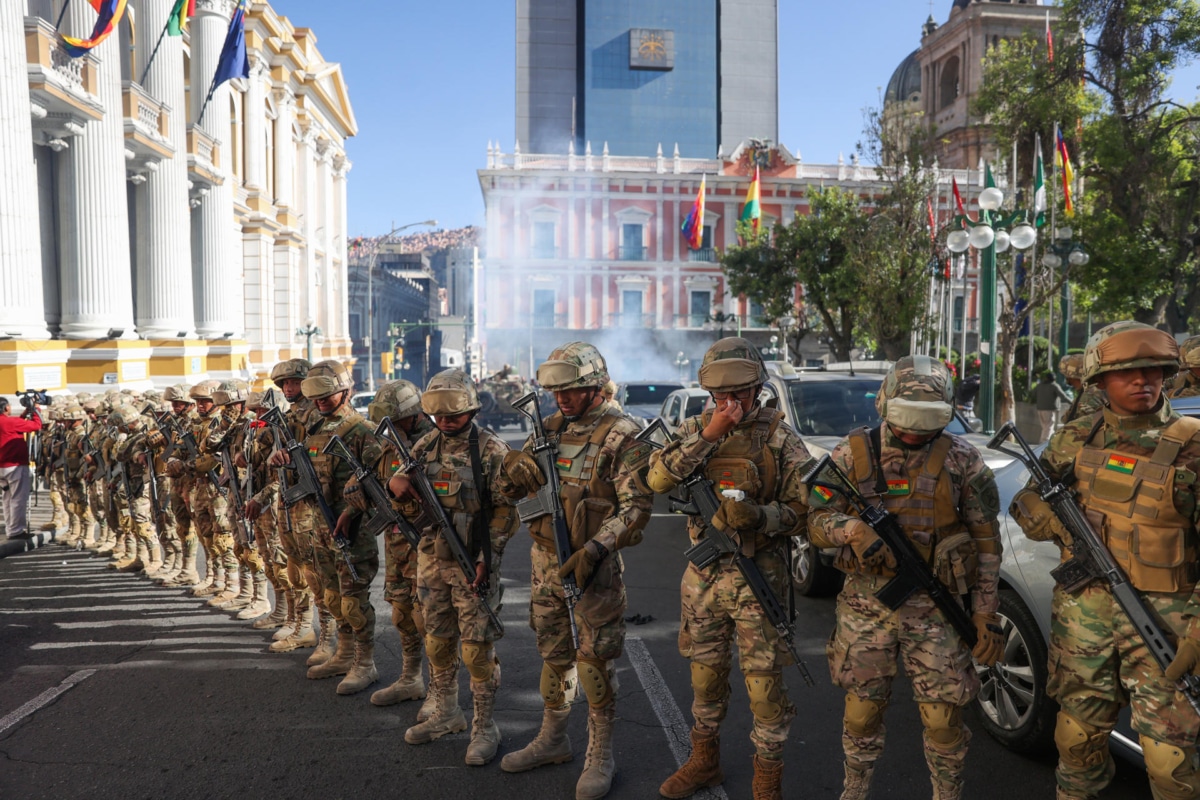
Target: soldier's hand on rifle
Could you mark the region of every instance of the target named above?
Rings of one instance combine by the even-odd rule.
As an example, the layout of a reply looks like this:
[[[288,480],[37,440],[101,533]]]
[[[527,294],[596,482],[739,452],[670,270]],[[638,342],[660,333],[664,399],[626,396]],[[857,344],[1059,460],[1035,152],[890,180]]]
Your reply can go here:
[[[744,500],[725,498],[712,519],[712,523],[716,528],[728,534],[735,532],[755,532],[763,525],[765,514],[761,506]]]
[[[343,496],[348,504],[359,511],[366,512],[371,505],[355,476],[351,476],[343,488]]]
[[[1004,635],[997,615],[993,613],[983,613],[977,612],[971,616],[977,632],[977,643],[972,652],[972,656],[977,662],[986,667],[991,667],[1002,657],[1004,649]]]
[[[270,457],[269,462],[271,465],[276,467],[287,466],[291,464],[290,454],[285,450],[276,450]]]
[[[334,538],[340,536],[349,541],[353,541],[353,533],[351,527],[351,521],[356,514],[350,509],[345,509],[340,515],[336,523],[333,533]]]
[[[167,475],[173,478],[178,478],[183,476],[185,469],[184,463],[176,459],[170,459],[166,466]]]
[[[145,452],[140,452],[135,455],[135,460],[140,464],[144,466],[147,464],[147,456]]]
[[[247,469],[248,463],[243,452],[239,451],[234,455],[233,462],[238,468]]]
[[[401,501],[413,501],[420,502],[420,497],[407,476],[397,473],[391,477],[388,483],[388,487],[395,499]]]
[[[503,459],[502,469],[512,482],[529,494],[533,494],[547,482],[538,465],[528,454],[521,450],[510,450]]]
[[[1165,670],[1166,677],[1172,681],[1177,681],[1189,674],[1194,675],[1200,674],[1200,640],[1189,637],[1180,639],[1175,657]]]
[[[608,549],[595,540],[590,540],[581,548],[574,553],[560,566],[559,573],[560,578],[565,578],[573,573],[577,587],[581,589],[586,587],[596,567],[608,554]]]
[[[249,499],[245,504],[245,514],[248,520],[254,521],[258,519],[263,510],[262,506],[256,499]]]
[[[894,569],[898,565],[895,556],[891,549],[878,536],[870,526],[858,519],[852,519],[844,525],[845,542],[851,546],[859,560],[864,566],[871,567],[885,566],[890,569]]]
[[[486,566],[482,561],[475,564],[476,576],[475,580],[470,584],[470,588],[475,591],[478,591],[487,581],[487,573]]]
[[[716,442],[733,430],[742,419],[744,415],[741,402],[730,394],[723,399],[715,401],[715,408],[712,418],[701,434],[704,439],[709,442]]]

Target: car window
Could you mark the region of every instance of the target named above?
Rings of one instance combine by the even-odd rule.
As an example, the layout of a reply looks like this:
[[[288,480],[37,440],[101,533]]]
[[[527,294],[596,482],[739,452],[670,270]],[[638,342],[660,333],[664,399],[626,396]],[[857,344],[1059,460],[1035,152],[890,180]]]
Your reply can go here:
[[[810,381],[796,380],[787,382],[787,391],[795,427],[799,433],[810,435],[842,436],[857,427],[877,425],[881,421],[875,409],[875,398],[881,382],[877,379],[855,379],[842,381]]]
[[[650,384],[636,384],[625,386],[625,392],[624,403],[630,405],[659,405],[670,392],[682,389],[680,384]]]
[[[688,417],[699,415],[704,411],[706,404],[709,399],[708,395],[696,395],[688,398],[686,410],[683,416]]]

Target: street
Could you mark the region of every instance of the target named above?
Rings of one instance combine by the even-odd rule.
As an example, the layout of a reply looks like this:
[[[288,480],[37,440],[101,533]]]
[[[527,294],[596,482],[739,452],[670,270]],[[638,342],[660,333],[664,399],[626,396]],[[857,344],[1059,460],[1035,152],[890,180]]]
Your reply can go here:
[[[108,559],[52,545],[0,560],[0,798],[102,798],[349,797],[364,794],[437,798],[572,798],[587,742],[585,708],[576,706],[569,725],[575,761],[518,775],[504,774],[497,759],[482,769],[463,765],[467,732],[416,747],[403,743],[403,731],[413,723],[419,702],[378,709],[368,702],[370,691],[346,698],[335,694],[336,680],[307,681],[302,664],[312,650],[276,655],[265,651],[269,637],[185,594],[107,568]],[[625,656],[620,660],[614,798],[656,798],[658,785],[687,757],[691,694],[688,663],[676,651],[684,527],[659,504],[643,543],[625,554],[630,617],[653,620],[629,623]],[[798,712],[786,752],[783,796],[835,798],[842,780],[840,729],[842,694],[830,685],[822,646],[833,626],[834,598],[798,599],[797,642],[818,685],[806,688],[794,669],[786,677]],[[504,737],[500,755],[524,746],[536,732],[542,713],[537,687],[540,665],[527,621],[529,539],[524,530],[511,541],[503,562],[505,638],[498,644],[504,678],[495,713]],[[1053,756],[1031,758],[1006,752],[978,729],[972,709],[965,717],[976,728],[968,768],[966,796],[973,798],[1048,797],[1053,793]],[[874,798],[929,797],[919,719],[907,684],[901,682],[888,713],[889,741],[872,789]],[[700,793],[697,798],[748,798],[752,774],[749,712],[741,676],[734,670],[732,703],[722,737],[723,788]],[[382,568],[372,593],[377,615],[380,688],[398,677],[400,644],[382,598]],[[1106,798],[1143,798],[1148,794],[1144,774],[1123,762]],[[465,673],[459,703],[470,707]]]

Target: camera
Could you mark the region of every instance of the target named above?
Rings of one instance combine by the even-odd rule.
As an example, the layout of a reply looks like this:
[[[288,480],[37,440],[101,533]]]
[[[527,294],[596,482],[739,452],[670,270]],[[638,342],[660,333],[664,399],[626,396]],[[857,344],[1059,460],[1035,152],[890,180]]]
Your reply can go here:
[[[51,399],[47,393],[43,390],[27,390],[19,393],[19,400],[21,405],[27,409],[31,409],[36,405],[41,405],[45,406],[51,404]]]

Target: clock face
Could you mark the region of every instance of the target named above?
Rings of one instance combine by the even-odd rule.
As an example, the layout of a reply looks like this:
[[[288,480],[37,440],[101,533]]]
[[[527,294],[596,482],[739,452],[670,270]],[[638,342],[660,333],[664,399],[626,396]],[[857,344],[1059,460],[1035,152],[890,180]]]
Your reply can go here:
[[[630,69],[669,71],[673,69],[674,55],[674,34],[672,30],[635,28],[630,30]]]

